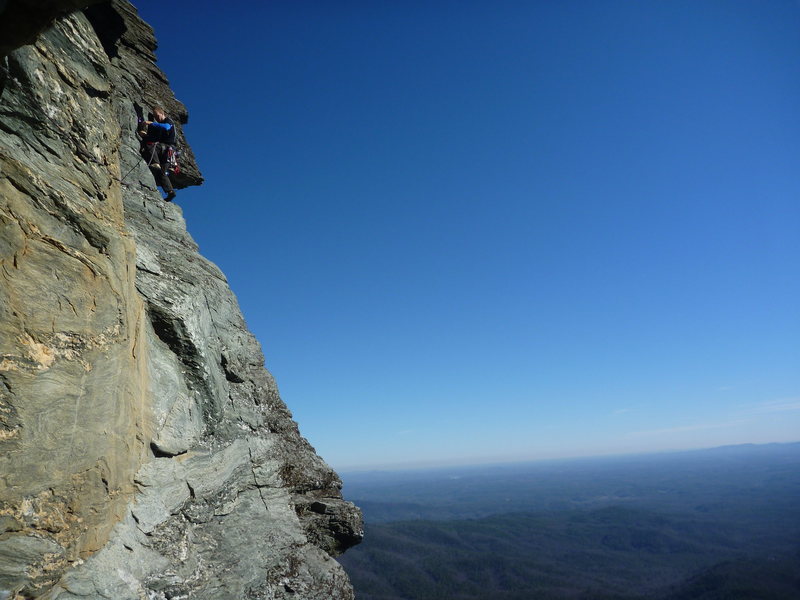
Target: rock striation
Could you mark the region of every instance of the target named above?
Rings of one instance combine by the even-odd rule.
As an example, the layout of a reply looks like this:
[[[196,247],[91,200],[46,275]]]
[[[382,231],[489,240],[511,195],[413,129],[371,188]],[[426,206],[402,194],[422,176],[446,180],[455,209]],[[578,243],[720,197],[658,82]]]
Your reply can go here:
[[[10,0],[0,4],[0,30],[22,32],[2,39],[0,70],[0,600],[23,599],[333,599],[354,597],[349,581],[333,557],[360,541],[363,534],[360,511],[341,497],[339,479],[301,435],[266,368],[259,344],[247,329],[234,296],[219,268],[199,255],[177,205],[164,203],[138,150],[135,109],[160,104],[183,125],[189,117],[155,64],[153,33],[127,1],[91,2]],[[175,187],[200,185],[202,177],[179,126],[183,171]],[[35,3],[42,8],[35,24],[13,26]]]

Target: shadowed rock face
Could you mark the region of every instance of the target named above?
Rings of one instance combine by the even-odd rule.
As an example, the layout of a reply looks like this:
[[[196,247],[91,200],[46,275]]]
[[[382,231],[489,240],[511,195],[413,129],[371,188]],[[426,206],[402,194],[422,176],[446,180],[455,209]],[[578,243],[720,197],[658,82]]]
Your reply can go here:
[[[30,44],[14,48],[0,61],[0,600],[16,598],[204,599],[353,598],[347,577],[332,557],[362,539],[360,511],[340,498],[340,480],[300,435],[264,364],[260,346],[248,330],[222,272],[198,254],[177,206],[163,202],[137,149],[135,108],[161,104],[182,124],[189,114],[174,97],[163,74],[154,66],[154,36],[129,3],[116,0],[59,17]],[[179,188],[202,183],[202,177],[185,142]],[[56,15],[75,8],[74,2],[48,3]]]
[[[42,30],[50,24],[56,17],[65,15],[77,9],[82,8],[100,0],[0,0],[0,58],[21,45],[33,43]]]

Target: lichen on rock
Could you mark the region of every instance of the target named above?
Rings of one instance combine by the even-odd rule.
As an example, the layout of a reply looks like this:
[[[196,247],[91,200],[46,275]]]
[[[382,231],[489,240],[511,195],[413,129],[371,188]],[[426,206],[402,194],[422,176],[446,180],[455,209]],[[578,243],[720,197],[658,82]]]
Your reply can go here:
[[[333,557],[362,538],[359,509],[341,499],[341,481],[301,435],[264,364],[259,344],[247,329],[234,296],[218,268],[198,254],[177,205],[163,203],[138,152],[135,108],[161,104],[184,125],[189,117],[155,64],[153,33],[128,2],[79,3],[43,2],[40,29],[3,48],[0,63],[0,542],[0,598],[93,599],[353,598],[347,577]],[[175,187],[198,185],[203,180],[179,124],[183,169]],[[0,11],[3,27],[33,4],[27,0],[9,0]]]

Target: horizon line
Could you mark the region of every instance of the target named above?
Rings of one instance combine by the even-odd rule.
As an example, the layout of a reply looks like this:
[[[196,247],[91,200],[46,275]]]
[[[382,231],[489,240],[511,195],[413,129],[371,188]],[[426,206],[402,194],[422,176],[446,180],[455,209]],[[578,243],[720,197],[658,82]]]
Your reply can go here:
[[[747,442],[687,448],[679,448],[625,452],[613,452],[556,456],[532,458],[511,458],[485,457],[469,459],[461,459],[380,463],[369,465],[353,465],[333,468],[339,474],[394,472],[399,471],[420,471],[450,468],[486,466],[494,466],[550,462],[551,461],[568,461],[599,458],[615,458],[699,452],[727,448],[733,448],[751,446],[768,446],[800,444],[800,439],[788,441],[758,442]]]

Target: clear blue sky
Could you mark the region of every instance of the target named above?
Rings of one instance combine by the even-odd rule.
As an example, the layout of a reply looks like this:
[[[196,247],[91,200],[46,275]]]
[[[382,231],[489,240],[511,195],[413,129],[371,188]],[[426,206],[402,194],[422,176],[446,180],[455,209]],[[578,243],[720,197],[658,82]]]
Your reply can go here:
[[[788,0],[397,1],[136,2],[159,39],[158,61],[191,114],[186,132],[208,182],[180,192],[178,200],[202,252],[224,270],[302,432],[333,467],[459,462],[630,452],[800,439],[800,3]]]

